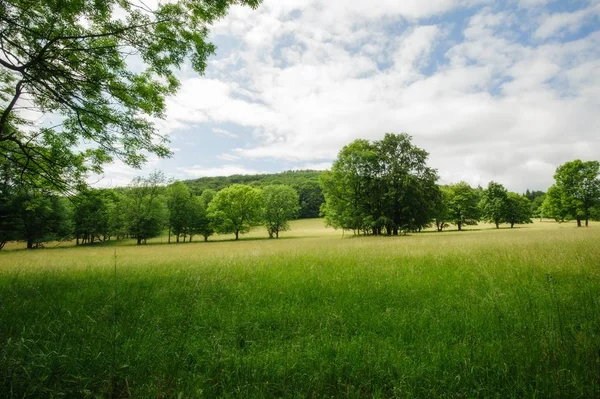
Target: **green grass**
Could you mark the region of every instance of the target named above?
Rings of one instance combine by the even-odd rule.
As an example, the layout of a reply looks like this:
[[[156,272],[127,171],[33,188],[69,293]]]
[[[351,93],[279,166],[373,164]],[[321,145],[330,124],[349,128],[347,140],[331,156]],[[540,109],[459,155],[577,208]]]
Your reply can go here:
[[[324,229],[316,220],[296,222],[285,236],[295,239],[260,240],[266,233],[255,231],[248,240],[136,247],[131,245],[71,247],[31,251],[15,250],[0,253],[0,397],[265,397],[591,397],[600,396],[600,223],[579,230],[572,224],[537,223],[520,229],[485,229],[478,231],[415,234],[407,237],[366,237],[341,239],[341,232]]]

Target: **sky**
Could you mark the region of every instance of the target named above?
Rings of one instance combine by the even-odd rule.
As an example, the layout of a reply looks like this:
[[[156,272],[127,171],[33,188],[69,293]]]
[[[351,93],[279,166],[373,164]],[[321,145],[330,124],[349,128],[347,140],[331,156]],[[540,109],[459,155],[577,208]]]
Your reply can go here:
[[[171,178],[180,180],[208,176],[281,172],[287,170],[329,168],[343,146],[358,138],[378,140],[387,132],[411,134],[414,144],[430,152],[428,164],[438,170],[441,185],[461,181],[484,186],[491,180],[504,184],[510,191],[545,190],[552,184],[556,166],[573,159],[600,160],[600,0],[515,0],[495,1],[473,0],[284,0],[265,0],[257,10],[238,6],[231,8],[227,16],[211,27],[211,39],[218,47],[202,77],[185,65],[178,74],[182,84],[178,94],[168,99],[165,119],[156,122],[160,133],[169,137],[173,155],[169,160],[152,157],[141,171],[117,163],[106,166],[104,176],[93,176],[91,182],[99,188],[126,185],[132,178],[159,169]]]

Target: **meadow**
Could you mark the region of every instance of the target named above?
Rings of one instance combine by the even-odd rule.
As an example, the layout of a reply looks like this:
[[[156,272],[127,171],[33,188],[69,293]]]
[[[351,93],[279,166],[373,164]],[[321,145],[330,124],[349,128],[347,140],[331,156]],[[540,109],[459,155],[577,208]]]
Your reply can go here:
[[[486,225],[475,226],[463,232],[424,232],[402,237],[352,237],[322,226],[322,219],[296,221],[280,240],[266,240],[266,231],[256,230],[235,243],[229,236],[212,238],[209,242],[164,245],[166,237],[156,238],[143,247],[128,241],[76,247],[65,244],[41,250],[20,250],[22,245],[9,244],[0,254],[0,397],[164,398],[239,397],[502,397],[600,397],[600,223],[577,229],[573,223],[536,223],[512,229],[497,230]]]

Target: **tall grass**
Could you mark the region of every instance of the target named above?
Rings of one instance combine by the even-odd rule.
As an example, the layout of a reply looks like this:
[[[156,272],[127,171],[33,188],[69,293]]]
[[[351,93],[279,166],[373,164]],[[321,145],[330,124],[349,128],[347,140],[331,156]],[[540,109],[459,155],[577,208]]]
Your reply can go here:
[[[317,229],[307,228],[306,238],[117,248],[115,269],[114,247],[87,247],[32,251],[10,251],[0,255],[0,392],[2,397],[268,397],[598,397],[600,393],[600,225],[584,229],[556,225],[536,226],[515,230],[491,230],[462,233],[420,234],[407,237],[367,237],[343,239],[328,233],[315,239]]]

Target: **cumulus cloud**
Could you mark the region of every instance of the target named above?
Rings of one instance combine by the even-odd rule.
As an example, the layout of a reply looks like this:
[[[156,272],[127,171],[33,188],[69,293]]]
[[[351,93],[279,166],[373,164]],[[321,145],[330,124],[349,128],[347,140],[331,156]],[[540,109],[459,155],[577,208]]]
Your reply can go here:
[[[329,167],[341,148],[356,138],[379,139],[387,132],[406,132],[412,135],[415,143],[430,152],[430,164],[438,169],[443,183],[461,180],[483,185],[491,180],[500,181],[512,190],[545,189],[551,184],[555,167],[573,158],[600,159],[600,119],[596,116],[600,105],[600,30],[597,24],[599,6],[596,0],[569,12],[553,12],[547,0],[516,0],[500,4],[474,0],[399,1],[353,2],[338,0],[296,0],[284,1],[266,0],[257,11],[238,6],[212,27],[214,37],[235,44],[211,61],[206,77],[184,75],[180,93],[168,101],[167,119],[160,129],[166,133],[208,125],[215,134],[232,139],[230,149],[215,151],[215,165],[191,163],[179,166],[176,173],[186,177],[239,173],[258,173],[250,161],[273,165],[292,165],[293,169]],[[566,33],[582,33],[567,40]]]

